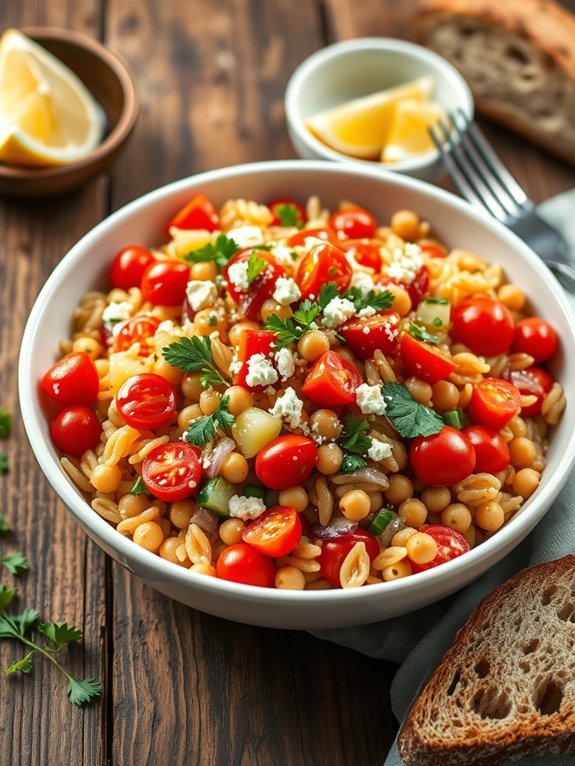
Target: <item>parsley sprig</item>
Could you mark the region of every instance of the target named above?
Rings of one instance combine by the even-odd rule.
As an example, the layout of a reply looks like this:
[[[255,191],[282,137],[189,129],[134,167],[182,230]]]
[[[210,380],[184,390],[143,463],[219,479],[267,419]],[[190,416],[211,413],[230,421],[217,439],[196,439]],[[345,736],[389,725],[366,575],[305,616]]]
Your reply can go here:
[[[15,551],[3,557],[0,562],[12,576],[18,576],[29,570],[29,565],[27,559],[21,552]]]
[[[203,387],[222,385],[229,385],[213,362],[210,338],[206,337],[183,337],[163,348],[162,353],[167,363],[188,373],[201,372],[200,382]]]
[[[139,495],[150,494],[144,483],[144,482],[141,476],[139,476],[135,481],[130,490],[130,494],[137,496]]]
[[[234,417],[227,409],[230,400],[230,396],[225,396],[220,401],[216,410],[211,414],[194,420],[190,425],[185,437],[186,441],[191,444],[197,446],[203,446],[212,439],[214,438],[217,426],[224,430],[228,429],[233,425]]]
[[[0,409],[0,439],[6,439],[10,435],[12,428],[12,418],[9,412],[4,410]]]
[[[409,334],[414,338],[418,340],[423,341],[429,344],[437,344],[441,343],[441,339],[437,337],[431,333],[427,331],[425,327],[414,322],[410,322],[408,330]]]
[[[303,227],[303,223],[300,212],[293,204],[286,203],[286,204],[277,205],[275,208],[275,212],[280,221],[280,225],[283,227],[294,227],[301,228]]]
[[[0,452],[0,474],[4,474],[8,473],[9,469],[9,461],[8,454],[4,452]]]
[[[344,453],[340,470],[343,473],[352,473],[361,468],[365,467],[367,463],[364,457],[372,444],[372,439],[367,436],[370,427],[367,421],[361,418],[349,415],[344,422],[342,433],[337,440]]]
[[[11,526],[9,525],[4,516],[0,514],[0,535],[7,534],[11,532],[12,530]]]
[[[416,401],[405,385],[395,382],[385,382],[382,388],[382,393],[386,406],[386,413],[399,433],[403,436],[409,438],[420,436],[430,436],[440,432],[444,425],[442,418],[430,408]]]
[[[250,286],[258,277],[264,269],[268,266],[268,262],[264,259],[260,257],[254,252],[249,257],[247,265],[247,281]]]
[[[352,286],[342,295],[353,303],[357,313],[366,308],[373,308],[376,312],[390,308],[393,302],[394,298],[393,294],[387,290],[377,292],[371,289],[365,297],[357,287]]]
[[[225,267],[230,259],[240,250],[240,246],[231,238],[221,233],[217,238],[215,243],[209,243],[202,247],[194,250],[184,256],[184,260],[189,263],[196,264],[196,263],[213,261],[221,268]]]
[[[297,342],[304,333],[314,328],[314,321],[320,312],[320,306],[308,300],[304,300],[296,311],[294,311],[293,316],[285,319],[282,319],[276,315],[271,315],[265,319],[265,328],[275,333],[277,338],[275,345],[276,348],[288,347],[291,343]]]

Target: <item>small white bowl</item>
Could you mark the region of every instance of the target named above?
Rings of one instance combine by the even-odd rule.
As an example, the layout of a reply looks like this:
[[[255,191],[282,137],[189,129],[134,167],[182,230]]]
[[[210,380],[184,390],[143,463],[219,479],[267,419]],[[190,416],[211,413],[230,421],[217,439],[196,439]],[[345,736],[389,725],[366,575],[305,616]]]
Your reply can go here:
[[[294,160],[266,162],[220,169],[187,178],[151,192],[120,209],[83,237],[60,262],[44,285],[30,313],[22,342],[19,366],[19,390],[21,410],[28,437],[40,467],[77,522],[104,551],[153,588],[189,606],[231,620],[276,628],[315,629],[360,625],[409,612],[453,593],[496,564],[526,536],[543,516],[564,483],[575,461],[574,402],[569,398],[567,409],[551,440],[540,487],[508,524],[477,548],[435,569],[392,582],[355,589],[301,592],[253,587],[192,573],[140,547],[119,532],[96,513],[62,470],[39,399],[38,381],[58,355],[59,340],[69,337],[71,315],[84,292],[105,287],[107,270],[114,254],[129,242],[153,247],[163,242],[166,221],[192,197],[202,192],[218,207],[231,197],[264,201],[281,198],[302,199],[314,193],[332,210],[343,197],[369,209],[381,221],[387,221],[396,209],[413,209],[432,224],[434,233],[452,247],[469,248],[504,266],[508,278],[520,285],[529,296],[531,308],[553,324],[562,340],[562,351],[552,371],[571,397],[575,378],[575,329],[564,294],[554,277],[528,247],[498,222],[477,212],[460,199],[440,189],[400,175],[343,164]]]
[[[314,136],[306,126],[306,121],[315,114],[344,102],[411,81],[425,75],[431,75],[435,83],[434,98],[446,112],[462,109],[465,115],[471,120],[474,114],[473,98],[467,83],[452,65],[439,55],[421,46],[406,41],[389,38],[364,38],[334,44],[318,51],[302,62],[289,80],[285,97],[285,112],[291,141],[298,156],[304,159],[323,159],[393,171],[430,181],[439,175],[441,168],[439,152],[434,150],[409,160],[387,164],[353,158],[331,149]]]

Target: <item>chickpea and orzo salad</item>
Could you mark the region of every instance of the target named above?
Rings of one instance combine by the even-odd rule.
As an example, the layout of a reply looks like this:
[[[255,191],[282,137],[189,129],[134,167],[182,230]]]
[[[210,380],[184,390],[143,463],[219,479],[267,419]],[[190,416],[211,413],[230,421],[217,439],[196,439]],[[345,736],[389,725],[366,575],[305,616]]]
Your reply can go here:
[[[72,338],[61,343],[62,358],[44,375],[40,386],[52,413],[50,431],[65,471],[90,500],[92,509],[137,544],[190,571],[253,585],[304,590],[355,587],[403,578],[454,559],[495,533],[537,488],[544,467],[548,436],[566,406],[562,390],[545,366],[559,348],[556,332],[544,319],[530,315],[522,288],[507,282],[502,268],[465,249],[447,250],[414,211],[397,211],[388,222],[377,222],[369,211],[346,202],[331,215],[314,197],[305,206],[291,199],[267,204],[229,199],[218,213],[204,195],[198,195],[168,223],[169,242],[156,250],[132,245],[115,254],[109,273],[110,292],[87,292],[74,314]]]

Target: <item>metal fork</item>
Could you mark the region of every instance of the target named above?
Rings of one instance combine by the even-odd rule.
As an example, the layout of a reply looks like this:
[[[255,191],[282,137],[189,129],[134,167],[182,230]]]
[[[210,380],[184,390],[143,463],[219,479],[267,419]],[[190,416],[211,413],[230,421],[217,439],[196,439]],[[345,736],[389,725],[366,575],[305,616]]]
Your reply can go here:
[[[461,194],[475,207],[486,211],[513,231],[533,249],[569,291],[575,292],[575,269],[567,257],[567,246],[562,236],[535,212],[535,206],[497,156],[476,124],[470,121],[462,110],[450,115],[430,130],[431,137],[440,152],[445,168]]]

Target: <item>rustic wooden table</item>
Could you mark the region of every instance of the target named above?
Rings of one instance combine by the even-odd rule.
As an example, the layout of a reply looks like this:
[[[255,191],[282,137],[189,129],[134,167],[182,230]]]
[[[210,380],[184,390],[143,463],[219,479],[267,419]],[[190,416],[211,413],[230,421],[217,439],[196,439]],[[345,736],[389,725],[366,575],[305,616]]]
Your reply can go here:
[[[409,37],[412,4],[383,0],[274,0],[268,3],[245,0],[50,0],[1,0],[0,30],[10,26],[47,25],[78,29],[103,41],[129,61],[141,99],[141,119],[129,147],[110,175],[67,197],[34,201],[0,199],[0,406],[17,414],[15,432],[6,444],[11,472],[0,480],[0,510],[15,527],[15,535],[2,545],[26,552],[32,569],[19,585],[24,605],[37,608],[48,618],[67,620],[80,626],[86,635],[83,645],[69,651],[68,660],[77,676],[96,676],[104,682],[103,702],[82,711],[67,702],[61,676],[45,663],[38,662],[31,676],[0,680],[0,766],[65,766],[76,764],[244,766],[381,764],[392,741],[395,726],[389,703],[389,688],[395,668],[298,632],[268,630],[230,623],[187,609],[142,585],[103,554],[74,523],[38,469],[18,418],[16,373],[19,343],[28,312],[45,278],[70,246],[108,213],[154,187],[199,171],[248,161],[293,157],[284,122],[283,95],[289,75],[301,60],[321,46],[340,39],[370,35]],[[575,185],[575,172],[491,125],[486,132],[513,172],[536,201]],[[20,656],[20,648],[2,642],[2,668]]]

